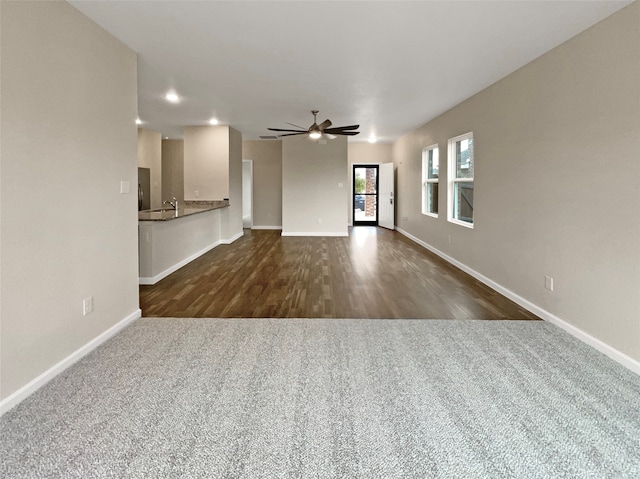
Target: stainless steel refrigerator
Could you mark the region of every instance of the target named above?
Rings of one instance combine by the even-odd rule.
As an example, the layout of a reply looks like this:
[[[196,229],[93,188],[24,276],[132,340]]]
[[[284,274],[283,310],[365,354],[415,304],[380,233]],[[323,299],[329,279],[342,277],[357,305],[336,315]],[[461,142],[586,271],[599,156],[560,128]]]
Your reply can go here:
[[[151,189],[150,180],[150,168],[142,168],[138,167],[138,211],[150,209],[150,193]]]

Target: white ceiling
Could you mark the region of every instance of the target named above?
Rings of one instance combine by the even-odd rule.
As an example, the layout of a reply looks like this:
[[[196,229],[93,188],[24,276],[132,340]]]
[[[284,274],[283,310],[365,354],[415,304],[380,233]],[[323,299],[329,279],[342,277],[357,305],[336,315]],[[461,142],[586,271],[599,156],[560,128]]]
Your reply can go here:
[[[205,125],[212,116],[242,132],[244,140],[270,134],[268,127],[289,128],[286,121],[307,127],[312,123],[311,109],[320,109],[319,120],[330,118],[335,126],[359,123],[361,133],[349,141],[364,141],[372,134],[389,143],[423,124],[626,5],[632,1],[226,1],[179,1],[69,1],[76,7],[138,53],[139,115],[145,127],[172,138],[182,138],[184,125]],[[173,87],[182,98],[180,104],[170,104],[162,97]]]

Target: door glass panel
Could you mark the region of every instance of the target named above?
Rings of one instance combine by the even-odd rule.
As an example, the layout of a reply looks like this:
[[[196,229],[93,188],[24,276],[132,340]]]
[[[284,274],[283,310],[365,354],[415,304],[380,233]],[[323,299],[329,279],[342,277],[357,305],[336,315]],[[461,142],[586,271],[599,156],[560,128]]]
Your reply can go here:
[[[377,177],[378,169],[371,167],[357,167],[354,169],[355,173],[355,185],[354,192],[357,194],[361,194],[365,193],[370,194],[377,194]]]
[[[373,221],[377,221],[377,195],[356,195],[354,199],[354,221],[358,222],[365,221],[369,222]]]
[[[354,222],[359,222],[363,221],[372,222],[377,222],[377,199],[378,171],[378,167],[354,167],[354,197],[353,201],[354,215]]]

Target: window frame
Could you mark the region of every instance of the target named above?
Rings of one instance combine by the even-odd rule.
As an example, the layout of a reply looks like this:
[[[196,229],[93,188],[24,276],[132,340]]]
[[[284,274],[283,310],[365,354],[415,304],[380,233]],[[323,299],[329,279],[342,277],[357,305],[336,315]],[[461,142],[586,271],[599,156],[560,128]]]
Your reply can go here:
[[[473,131],[467,133],[448,139],[448,150],[447,173],[448,182],[447,195],[448,199],[447,218],[449,222],[472,229],[474,228],[475,220],[475,212],[472,210],[471,222],[464,221],[454,217],[454,194],[457,183],[472,183],[475,191],[475,170],[476,166],[475,157],[475,141]],[[458,178],[456,164],[456,143],[469,139],[473,141],[473,151],[472,160],[474,176],[470,178]]]
[[[440,187],[439,189],[440,173],[441,171],[439,157],[439,144],[434,144],[427,147],[423,148],[422,153],[422,204],[421,206],[422,214],[431,217],[438,218],[439,210],[439,195]],[[428,192],[428,185],[433,184],[438,185],[438,194],[436,197],[436,212],[430,212],[427,203],[429,197]],[[438,160],[438,178],[429,178],[429,152],[433,151],[436,152]]]

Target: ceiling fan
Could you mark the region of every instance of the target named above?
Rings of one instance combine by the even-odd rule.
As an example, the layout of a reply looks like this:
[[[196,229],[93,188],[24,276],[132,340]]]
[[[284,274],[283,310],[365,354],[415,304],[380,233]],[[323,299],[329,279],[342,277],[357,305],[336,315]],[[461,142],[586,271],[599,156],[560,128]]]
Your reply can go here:
[[[314,117],[314,123],[307,129],[291,123],[286,123],[297,128],[301,128],[299,130],[268,128],[269,131],[283,132],[283,134],[279,134],[280,137],[308,134],[308,137],[312,139],[319,139],[323,137],[331,139],[335,138],[335,135],[340,135],[353,136],[359,134],[359,132],[349,130],[355,130],[359,128],[359,125],[353,125],[331,128],[332,122],[328,119],[317,125],[317,118],[318,110],[311,111]]]

